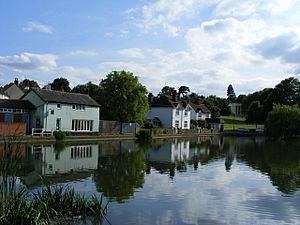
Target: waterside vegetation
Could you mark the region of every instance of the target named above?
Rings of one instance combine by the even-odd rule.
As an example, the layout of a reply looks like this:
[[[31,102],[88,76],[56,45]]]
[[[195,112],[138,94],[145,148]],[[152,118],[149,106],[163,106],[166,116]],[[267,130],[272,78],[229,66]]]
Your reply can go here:
[[[3,148],[0,149],[0,224],[23,225],[32,224],[36,225],[45,224],[54,224],[71,223],[80,220],[90,219],[97,224],[101,224],[104,218],[106,220],[107,207],[108,201],[106,204],[102,196],[99,198],[96,196],[87,197],[81,194],[75,192],[73,188],[66,186],[53,186],[47,185],[38,191],[30,191],[21,184],[17,176],[17,172],[20,166],[20,160],[22,157],[22,152],[15,141],[13,145],[10,141],[4,143]]]

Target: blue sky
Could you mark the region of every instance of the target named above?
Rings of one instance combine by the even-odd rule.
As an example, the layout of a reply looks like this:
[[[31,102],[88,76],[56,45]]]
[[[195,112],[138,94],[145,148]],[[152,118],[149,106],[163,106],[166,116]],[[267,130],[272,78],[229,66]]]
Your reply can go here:
[[[228,84],[233,84],[237,95],[256,91],[266,87],[272,87],[288,76],[300,77],[300,0],[245,0],[241,1],[229,0],[141,0],[137,1],[95,0],[42,0],[19,1],[15,0],[0,0],[0,85],[13,81],[16,76],[21,80],[25,78],[37,80],[42,86],[57,77],[66,77],[72,86],[90,81],[97,83],[113,70],[126,70],[134,73],[147,88],[151,92],[157,93],[165,85],[173,86],[177,88],[182,85],[190,86],[191,90],[199,94],[225,96]]]

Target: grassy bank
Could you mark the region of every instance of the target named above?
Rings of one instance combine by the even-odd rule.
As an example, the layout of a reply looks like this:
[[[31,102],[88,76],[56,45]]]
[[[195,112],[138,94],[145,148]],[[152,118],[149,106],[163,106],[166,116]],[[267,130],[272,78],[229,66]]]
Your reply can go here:
[[[255,130],[256,129],[256,125],[254,124],[248,124],[246,123],[246,119],[243,117],[225,116],[221,116],[221,119],[224,120],[224,129],[225,131],[229,131],[236,130],[238,128],[243,128],[251,130]],[[264,128],[264,125],[262,124],[258,124],[257,127],[260,128]]]

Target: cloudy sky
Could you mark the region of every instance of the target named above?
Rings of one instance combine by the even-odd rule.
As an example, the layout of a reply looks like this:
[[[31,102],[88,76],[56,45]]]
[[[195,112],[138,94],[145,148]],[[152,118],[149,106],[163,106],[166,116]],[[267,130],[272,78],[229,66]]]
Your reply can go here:
[[[72,86],[90,81],[97,83],[113,70],[125,70],[133,72],[150,91],[156,93],[165,85],[177,87],[184,85],[189,86],[191,90],[199,94],[225,96],[228,84],[233,84],[236,94],[249,93],[267,87],[272,87],[288,76],[300,77],[300,0],[142,0],[75,0],[29,0],[25,1],[15,0],[0,0],[0,85],[10,82],[16,77],[36,80],[42,85],[52,81],[57,77],[66,77]]]

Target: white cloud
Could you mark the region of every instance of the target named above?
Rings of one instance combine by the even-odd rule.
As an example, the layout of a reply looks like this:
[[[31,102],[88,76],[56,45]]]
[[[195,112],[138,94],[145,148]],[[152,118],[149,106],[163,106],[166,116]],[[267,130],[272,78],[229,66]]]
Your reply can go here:
[[[53,32],[53,28],[51,26],[39,23],[40,22],[36,22],[30,21],[32,22],[28,22],[25,27],[22,28],[23,31],[26,32],[38,31],[43,33],[52,34]]]
[[[138,48],[130,48],[126,49],[123,49],[118,51],[119,54],[126,57],[139,59],[143,59],[145,56],[142,50]]]
[[[99,55],[99,53],[92,51],[76,50],[78,51],[73,51],[69,53],[69,55],[74,56],[78,56],[91,57]]]
[[[57,56],[50,54],[36,54],[25,52],[19,55],[7,56],[0,56],[0,65],[11,68],[12,69],[16,71],[28,70],[32,70],[48,72],[57,67],[56,61],[57,57]]]

